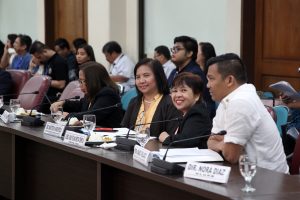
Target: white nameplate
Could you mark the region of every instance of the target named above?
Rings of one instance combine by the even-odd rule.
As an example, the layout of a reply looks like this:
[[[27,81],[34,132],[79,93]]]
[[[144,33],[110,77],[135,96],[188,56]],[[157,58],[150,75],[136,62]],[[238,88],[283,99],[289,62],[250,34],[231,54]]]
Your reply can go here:
[[[44,134],[45,134],[57,137],[61,137],[65,128],[65,126],[63,125],[50,122],[47,122],[44,130]]]
[[[221,183],[227,183],[231,169],[231,167],[215,165],[213,164],[200,163],[192,162],[188,162],[186,165],[184,173],[184,177],[186,177],[196,179],[209,181]]]
[[[151,153],[150,151],[138,145],[135,145],[134,148],[133,159],[137,161],[146,166],[148,166],[149,160],[150,162]]]
[[[84,134],[77,133],[73,131],[66,131],[63,142],[68,144],[77,145],[75,146],[85,147],[85,143],[87,140],[87,138],[88,136]]]
[[[5,110],[2,114],[1,116],[1,120],[5,123],[8,123],[9,121],[9,112]]]

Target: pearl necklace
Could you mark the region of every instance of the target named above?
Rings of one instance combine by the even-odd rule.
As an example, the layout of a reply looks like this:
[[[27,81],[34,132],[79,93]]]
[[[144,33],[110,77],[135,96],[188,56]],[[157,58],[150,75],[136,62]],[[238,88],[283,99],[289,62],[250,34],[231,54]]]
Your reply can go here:
[[[144,102],[150,104],[154,101],[154,99],[150,101],[148,101],[144,99]]]

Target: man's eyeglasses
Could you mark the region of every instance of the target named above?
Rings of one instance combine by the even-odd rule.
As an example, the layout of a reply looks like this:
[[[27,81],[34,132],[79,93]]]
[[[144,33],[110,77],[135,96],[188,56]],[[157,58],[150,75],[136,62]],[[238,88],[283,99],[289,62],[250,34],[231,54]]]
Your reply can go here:
[[[176,54],[178,51],[183,50],[186,48],[178,47],[173,47],[169,49],[171,50],[170,51],[174,54]]]

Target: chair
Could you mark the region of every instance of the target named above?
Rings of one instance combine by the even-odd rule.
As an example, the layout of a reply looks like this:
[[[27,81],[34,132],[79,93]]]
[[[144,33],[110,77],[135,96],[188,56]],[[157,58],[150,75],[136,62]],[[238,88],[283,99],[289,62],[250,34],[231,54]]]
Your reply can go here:
[[[276,123],[277,122],[277,118],[275,110],[273,109],[274,108],[266,105],[265,106],[265,107],[275,122]]]
[[[59,99],[60,100],[62,100],[70,98],[77,96],[83,97],[84,95],[84,93],[80,90],[80,86],[78,81],[77,80],[73,81],[69,82],[69,83],[65,88],[62,93]]]
[[[137,97],[137,93],[136,88],[133,88],[131,89],[124,94],[121,99],[122,107],[123,110],[126,111],[129,103],[131,99],[135,97],[136,95]]]
[[[11,96],[9,97],[11,98],[17,98],[26,82],[30,79],[31,75],[31,73],[29,71],[25,70],[16,70],[10,69],[8,70],[7,70],[10,74],[12,78],[13,85],[11,91],[12,94],[16,94]]]
[[[122,84],[118,83],[115,84],[118,86],[120,96],[122,96],[124,93],[125,88]]]
[[[279,106],[274,106],[273,108],[276,113],[276,118],[277,116],[276,123],[276,124],[281,136],[282,136],[282,126],[287,124],[288,118],[289,108],[285,106],[281,105],[277,105]]]
[[[295,147],[292,155],[291,155],[290,170],[290,174],[294,175],[295,174],[299,174],[300,160],[300,137],[298,137],[296,141]],[[289,158],[290,156],[286,157]]]
[[[39,92],[38,94],[29,94],[19,95],[18,99],[20,99],[21,107],[25,109],[37,109],[41,106],[39,106],[42,102],[50,86],[51,80],[51,78],[47,76],[35,76],[31,78],[25,83],[25,84],[22,90],[21,89],[21,93],[28,93],[36,91],[40,91]]]

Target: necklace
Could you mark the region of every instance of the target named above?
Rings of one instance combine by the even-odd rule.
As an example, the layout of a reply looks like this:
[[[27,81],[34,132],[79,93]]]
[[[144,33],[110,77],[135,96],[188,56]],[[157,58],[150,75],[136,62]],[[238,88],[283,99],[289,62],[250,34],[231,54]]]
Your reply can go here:
[[[156,99],[154,99],[150,101],[146,101],[148,100],[144,99],[144,102],[150,104],[155,100]]]

